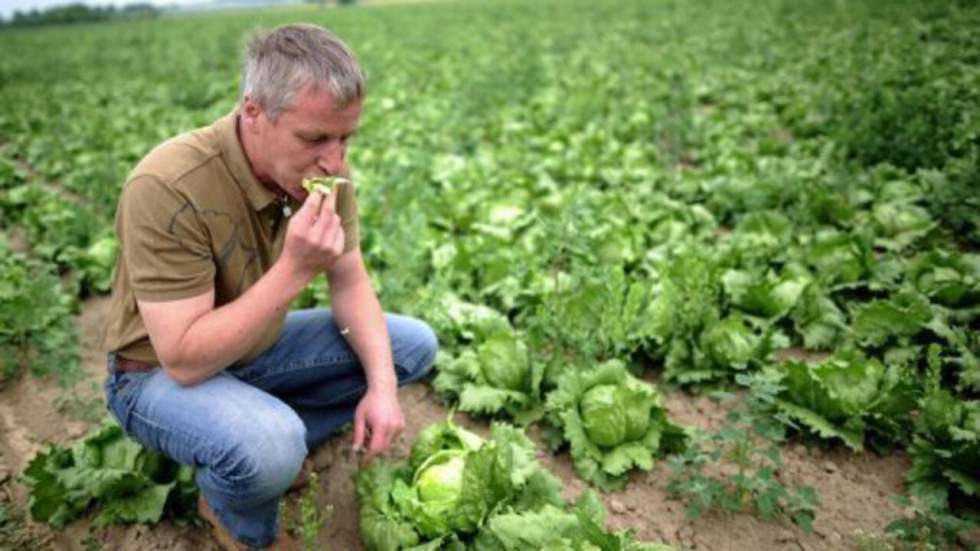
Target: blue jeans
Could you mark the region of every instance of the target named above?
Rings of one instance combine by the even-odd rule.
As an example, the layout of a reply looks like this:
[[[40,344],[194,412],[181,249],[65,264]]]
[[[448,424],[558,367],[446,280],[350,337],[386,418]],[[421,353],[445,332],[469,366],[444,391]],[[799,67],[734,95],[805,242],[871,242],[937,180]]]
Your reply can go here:
[[[366,390],[366,378],[355,354],[340,334],[329,309],[315,309],[289,312],[279,340],[251,363],[233,366],[196,385],[184,387],[173,382],[161,368],[147,373],[114,373],[115,354],[109,354],[109,376],[104,385],[109,408],[129,437],[182,463],[196,467],[196,481],[201,492],[224,526],[241,542],[259,548],[273,543],[277,530],[279,500],[297,475],[307,454],[353,418],[355,407]],[[399,384],[406,384],[424,378],[433,364],[437,348],[437,339],[428,324],[409,317],[385,314]]]

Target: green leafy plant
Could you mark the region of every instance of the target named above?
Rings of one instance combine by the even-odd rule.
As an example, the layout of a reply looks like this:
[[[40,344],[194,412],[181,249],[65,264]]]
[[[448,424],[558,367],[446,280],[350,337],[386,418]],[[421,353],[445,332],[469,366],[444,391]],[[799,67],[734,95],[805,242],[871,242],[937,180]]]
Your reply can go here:
[[[544,549],[558,551],[669,551],[670,547],[637,542],[630,531],[610,532],[605,529],[605,511],[598,497],[591,491],[581,495],[573,507],[562,499],[562,483],[537,461],[535,447],[520,430],[510,425],[494,423],[486,440],[448,421],[424,428],[417,438],[406,462],[394,463],[383,459],[374,461],[355,475],[357,494],[360,501],[360,520],[362,540],[369,550],[405,550],[424,551],[477,549],[491,551],[516,551],[526,549]]]
[[[21,479],[30,489],[29,511],[33,520],[47,523],[59,529],[87,510],[94,503],[100,510],[94,521],[96,526],[123,523],[157,523],[168,508],[179,518],[191,519],[195,513],[194,503],[197,491],[193,479],[193,471],[190,467],[179,465],[125,437],[121,428],[113,420],[106,420],[100,427],[68,448],[53,445],[33,458],[22,474]]]
[[[811,532],[819,501],[816,491],[811,486],[788,486],[779,477],[782,460],[779,446],[783,442],[785,429],[771,414],[770,408],[780,387],[764,378],[750,379],[739,376],[740,381],[752,383],[751,394],[748,405],[729,411],[726,424],[719,431],[709,434],[698,433],[684,452],[667,458],[673,473],[666,489],[686,503],[688,518],[695,519],[715,508],[737,512],[750,512],[770,522],[786,516],[806,532]]]
[[[977,529],[977,518],[962,518],[952,513],[945,502],[938,502],[927,497],[919,498],[912,495],[901,495],[896,500],[897,504],[911,511],[911,515],[890,522],[885,528],[886,532],[898,541],[901,549],[936,551],[954,548],[959,533]]]
[[[543,415],[541,385],[544,374],[544,364],[532,361],[526,344],[520,334],[512,330],[505,330],[489,335],[486,339],[463,351],[456,357],[441,356],[438,373],[432,384],[437,390],[457,401],[459,410],[470,413],[488,415],[505,412],[521,425],[538,419]]]
[[[915,291],[903,290],[888,298],[854,306],[852,310],[852,324],[853,336],[858,343],[867,347],[881,347],[887,344],[907,344],[909,339],[923,330],[932,319],[934,314],[927,299]]]
[[[607,532],[603,527],[605,523],[605,510],[595,493],[587,492],[581,495],[573,507],[557,507],[549,504],[536,511],[514,512],[504,512],[489,519],[485,530],[481,531],[474,543],[476,549],[508,551],[521,551],[527,549],[536,549],[554,551],[583,551],[590,550],[613,551],[673,551],[672,547],[660,544],[637,542],[629,530],[613,533]]]
[[[426,544],[426,549],[438,549],[476,534],[493,511],[509,506],[522,510],[535,509],[547,504],[561,505],[560,482],[537,463],[533,444],[518,430],[508,425],[494,424],[489,439],[484,439],[447,421],[425,428],[413,445],[409,462],[396,464],[383,460],[375,461],[356,475],[357,492],[361,505],[361,533],[365,545],[371,550],[396,550]]]
[[[840,439],[851,449],[864,450],[866,430],[870,429],[885,443],[901,443],[907,441],[910,428],[910,413],[915,408],[916,387],[913,375],[908,367],[898,364],[885,365],[856,351],[841,351],[820,363],[789,361],[765,368],[765,375],[782,386],[773,403],[776,410],[787,423],[827,439]]]
[[[700,339],[702,334],[721,319],[721,284],[718,263],[700,250],[681,250],[671,259],[662,263],[659,288],[650,305],[652,333],[664,357],[665,377],[668,381],[684,384],[696,384],[731,376],[727,366],[714,364],[701,350]]]
[[[582,478],[607,491],[621,487],[626,481],[628,473],[633,467],[649,471],[653,466],[655,457],[682,449],[685,441],[684,430],[670,422],[661,404],[660,395],[652,385],[638,380],[627,372],[625,365],[617,360],[611,360],[592,369],[566,372],[557,388],[547,395],[547,406],[552,424],[561,428],[564,438],[569,444],[576,470]]]
[[[980,254],[964,254],[942,249],[935,249],[917,256],[910,267],[908,276],[918,290],[932,301],[947,307],[959,310],[966,310],[966,319],[977,315],[977,307],[980,303]]]
[[[917,421],[917,430],[910,448],[912,467],[906,476],[911,490],[917,496],[931,496],[931,502],[946,502],[951,490],[972,499],[977,506],[980,496],[980,400],[959,400],[949,391],[934,387],[922,400],[920,416]]]
[[[321,488],[319,476],[316,472],[310,472],[309,477],[309,483],[298,498],[297,509],[290,516],[288,507],[283,507],[282,512],[285,516],[283,524],[290,527],[291,531],[300,535],[304,551],[329,550],[319,543],[319,536],[329,524],[333,516],[334,510],[332,505],[320,506],[318,502]]]
[[[0,381],[10,379],[27,369],[37,376],[55,372],[65,384],[76,380],[80,374],[77,356],[77,342],[71,316],[77,305],[76,299],[62,289],[60,282],[48,267],[29,260],[22,255],[11,252],[0,239]]]

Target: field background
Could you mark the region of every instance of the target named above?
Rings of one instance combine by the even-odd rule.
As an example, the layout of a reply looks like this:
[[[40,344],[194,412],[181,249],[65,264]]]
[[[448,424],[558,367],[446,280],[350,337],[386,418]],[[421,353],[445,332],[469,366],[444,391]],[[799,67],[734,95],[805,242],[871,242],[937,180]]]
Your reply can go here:
[[[354,49],[366,69],[369,91],[360,132],[349,151],[362,209],[362,246],[384,307],[434,320],[448,358],[471,344],[440,320],[449,297],[492,307],[530,334],[549,322],[577,362],[621,357],[664,386],[667,410],[676,421],[709,430],[722,426],[727,405],[708,396],[739,372],[771,361],[769,354],[732,367],[671,355],[660,338],[615,331],[605,284],[624,272],[628,281],[660,286],[665,262],[726,255],[725,264],[777,282],[794,262],[805,265],[807,289],[827,289],[840,314],[779,313],[785,339],[779,358],[821,358],[855,342],[854,324],[874,301],[885,301],[914,286],[904,264],[937,249],[967,256],[978,248],[980,115],[980,11],[970,2],[885,1],[519,1],[370,3],[345,9],[308,7],[163,17],[155,20],[0,32],[0,345],[3,357],[0,397],[0,546],[65,549],[194,549],[209,545],[205,528],[173,524],[95,529],[86,518],[58,532],[24,519],[27,490],[16,478],[33,455],[50,442],[70,443],[96,425],[104,411],[100,390],[105,365],[98,346],[114,252],[111,225],[116,198],[128,170],[157,143],[177,133],[206,125],[236,105],[240,51],[251,30],[305,20],[332,28]],[[786,483],[814,485],[821,498],[813,533],[805,534],[790,522],[765,523],[748,514],[711,513],[694,522],[685,521],[684,503],[667,498],[665,464],[631,477],[626,489],[604,495],[612,526],[634,528],[640,538],[695,549],[853,549],[909,510],[893,503],[911,463],[903,444],[856,453],[835,441],[795,437],[783,447]],[[926,345],[941,341],[957,400],[975,400],[980,386],[976,364],[977,303],[960,303],[921,322],[942,318],[966,336],[940,339],[915,327],[890,332],[888,325],[858,344],[869,355],[905,362],[925,388]],[[319,541],[332,549],[358,549],[356,505],[341,439],[314,454],[324,488],[320,498],[336,511]],[[446,416],[445,405],[428,385],[403,391],[410,427],[399,446],[402,454],[415,431]],[[827,235],[868,245],[862,258],[807,248]],[[725,290],[704,299],[725,315],[763,316]],[[565,452],[544,457],[575,492],[583,488]],[[564,278],[589,295],[569,297],[567,309],[546,300]],[[296,304],[323,304],[326,294],[320,280]],[[458,415],[467,426],[486,427],[484,422]]]

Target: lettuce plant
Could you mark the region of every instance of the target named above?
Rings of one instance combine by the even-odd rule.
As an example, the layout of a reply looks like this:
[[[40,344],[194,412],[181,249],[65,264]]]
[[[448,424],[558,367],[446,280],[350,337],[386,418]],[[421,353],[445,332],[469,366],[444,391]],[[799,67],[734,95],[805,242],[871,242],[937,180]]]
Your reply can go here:
[[[790,311],[795,305],[809,282],[809,278],[789,275],[778,276],[773,273],[761,274],[738,270],[728,270],[722,278],[725,291],[735,306],[748,314],[768,319],[780,318]]]
[[[517,332],[511,330],[494,333],[476,346],[463,350],[458,356],[440,359],[438,373],[433,382],[434,387],[442,394],[458,401],[458,409],[465,412],[483,415],[505,413],[520,424],[526,424],[540,418],[543,413],[540,389],[545,367],[531,360],[525,343]]]
[[[854,233],[845,233],[834,230],[823,230],[816,234],[803,256],[824,284],[831,287],[863,285],[871,276],[874,269],[875,260],[870,239],[862,234]]]
[[[485,530],[481,532],[473,547],[481,550],[520,551],[528,549],[555,551],[670,551],[674,548],[662,544],[637,542],[629,530],[616,533],[608,533],[603,528],[605,521],[605,509],[594,492],[586,492],[580,496],[571,510],[548,504],[537,511],[517,512],[504,512],[489,519]]]
[[[871,428],[888,442],[902,442],[906,440],[909,413],[915,406],[915,382],[909,368],[896,364],[886,366],[876,359],[866,357],[858,351],[842,351],[820,363],[812,363],[791,361],[767,368],[766,373],[784,387],[775,401],[776,406],[785,417],[823,438],[839,438],[850,448],[857,451],[863,450],[866,429]]]
[[[549,504],[561,507],[560,481],[539,465],[533,445],[521,431],[509,425],[493,424],[489,438],[484,439],[447,421],[427,428],[419,435],[412,449],[409,461],[400,463],[376,460],[356,475],[357,492],[360,502],[362,539],[369,550],[379,550],[456,548],[462,540],[473,538],[493,512],[506,507],[518,510],[535,510]]]
[[[902,343],[926,328],[934,314],[927,299],[913,290],[902,290],[886,299],[872,301],[861,305],[852,306],[852,331],[857,342],[863,346],[879,347],[889,343]]]
[[[952,487],[975,500],[980,498],[980,400],[965,401],[956,399],[953,394],[943,389],[935,388],[921,400],[921,413],[917,421],[917,430],[910,451],[913,464],[907,476],[913,494],[931,496],[943,502],[948,498],[948,488]]]
[[[950,251],[936,249],[917,257],[910,267],[908,276],[918,290],[928,297],[931,301],[950,308],[974,310],[969,317],[975,317],[980,305],[980,254],[961,254]]]
[[[69,448],[53,445],[45,452],[38,453],[23,472],[22,479],[29,488],[31,495],[29,507],[32,519],[60,528],[81,515],[93,504],[100,510],[94,521],[97,526],[134,522],[157,523],[168,507],[175,513],[186,518],[192,516],[197,491],[191,467],[179,465],[160,454],[147,449],[125,437],[121,428],[113,420],[106,420],[101,426]]]
[[[547,409],[554,423],[562,428],[563,434],[570,445],[572,457],[577,471],[582,478],[607,491],[617,489],[625,483],[628,472],[633,468],[649,470],[653,467],[655,457],[666,451],[673,451],[682,447],[685,439],[683,430],[669,421],[661,404],[660,397],[654,387],[631,376],[622,362],[611,360],[589,371],[569,371],[560,381],[558,387],[547,396]]]

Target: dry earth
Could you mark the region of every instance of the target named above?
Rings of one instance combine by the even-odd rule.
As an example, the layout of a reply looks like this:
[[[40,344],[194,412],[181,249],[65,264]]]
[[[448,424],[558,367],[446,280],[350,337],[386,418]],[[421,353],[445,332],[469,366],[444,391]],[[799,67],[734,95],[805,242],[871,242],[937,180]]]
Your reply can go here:
[[[880,533],[885,525],[903,513],[891,498],[901,491],[902,477],[909,464],[903,453],[881,458],[872,454],[855,455],[841,449],[827,450],[807,447],[797,443],[784,448],[784,467],[779,475],[785,482],[811,484],[819,493],[821,504],[812,534],[805,534],[789,522],[767,523],[746,514],[709,514],[692,523],[686,520],[683,504],[668,497],[665,487],[669,469],[661,463],[652,472],[635,475],[624,490],[604,496],[611,522],[616,528],[632,527],[640,538],[702,551],[749,550],[753,551],[855,549],[855,532]],[[55,382],[26,376],[0,390],[0,501],[12,502],[12,507],[24,508],[28,490],[15,479],[33,455],[50,442],[64,442],[82,435],[94,425],[57,409],[56,402],[62,393]],[[188,550],[216,549],[206,528],[164,522],[157,526],[122,526],[96,531],[85,518],[60,531],[26,522],[20,534],[36,549]],[[333,506],[334,514],[320,535],[320,549],[361,550],[352,475],[357,467],[347,457],[347,436],[332,441],[313,454],[320,481],[319,502]],[[108,300],[98,298],[85,302],[79,324],[84,370],[89,378],[72,391],[92,411],[102,410],[101,383],[104,376],[104,358],[98,349],[98,335]],[[408,428],[392,453],[404,457],[416,432],[427,424],[444,419],[447,412],[428,386],[418,385],[401,390]],[[675,392],[667,395],[667,408],[675,421],[707,428],[718,427],[724,418],[724,410],[711,399]],[[578,494],[585,486],[576,478],[567,454],[541,457],[566,482],[569,495]],[[459,423],[482,432],[484,425],[459,415]]]

